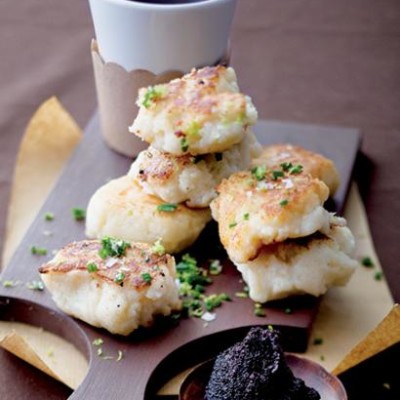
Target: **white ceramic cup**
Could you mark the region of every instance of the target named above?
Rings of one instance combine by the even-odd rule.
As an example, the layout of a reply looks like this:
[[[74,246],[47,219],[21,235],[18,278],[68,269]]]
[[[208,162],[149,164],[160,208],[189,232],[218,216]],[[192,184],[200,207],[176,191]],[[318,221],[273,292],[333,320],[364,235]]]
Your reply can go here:
[[[143,69],[159,74],[171,70],[187,72],[192,68],[208,65],[214,65],[226,55],[229,39],[230,30],[236,6],[237,0],[201,0],[181,1],[174,4],[158,4],[127,0],[89,0],[91,13],[100,54],[105,62],[115,62],[129,71]]]

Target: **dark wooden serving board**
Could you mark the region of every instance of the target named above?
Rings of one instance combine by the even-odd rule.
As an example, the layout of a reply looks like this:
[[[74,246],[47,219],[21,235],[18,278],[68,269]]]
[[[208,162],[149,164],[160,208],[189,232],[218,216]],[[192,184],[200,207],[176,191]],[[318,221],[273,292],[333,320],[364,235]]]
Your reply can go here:
[[[0,286],[0,320],[16,320],[40,326],[64,337],[76,345],[90,359],[90,369],[82,385],[73,393],[59,384],[45,378],[29,367],[15,367],[21,361],[0,351],[1,370],[0,375],[0,399],[24,398],[23,391],[29,391],[29,398],[61,398],[82,399],[100,398],[109,399],[154,399],[160,387],[177,373],[214,355],[242,337],[252,325],[272,324],[280,329],[285,350],[299,352],[306,350],[313,321],[318,310],[319,299],[307,296],[269,304],[266,308],[266,318],[254,317],[254,305],[249,299],[236,298],[233,294],[243,289],[239,274],[227,260],[223,275],[216,277],[209,290],[213,293],[226,292],[232,295],[233,301],[217,309],[217,318],[205,327],[203,320],[193,318],[181,320],[175,327],[159,324],[152,329],[141,330],[128,337],[114,336],[101,329],[97,329],[58,312],[47,291],[41,292],[31,291],[22,284],[10,289]],[[71,209],[75,207],[85,207],[94,191],[110,179],[127,173],[132,160],[109,150],[102,141],[97,114],[88,124],[83,140],[66,167],[62,175],[2,276],[3,280],[17,280],[24,282],[39,279],[37,268],[51,257],[52,250],[60,248],[71,241],[84,239],[84,222],[77,222],[72,218]],[[325,127],[292,123],[260,121],[254,129],[261,143],[266,144],[288,142],[319,152],[334,160],[340,172],[341,185],[330,207],[341,213],[345,202],[357,153],[360,145],[360,133],[354,129],[335,127]],[[119,362],[104,360],[98,357],[91,343],[93,339],[100,337],[104,340],[103,350],[114,355],[119,350],[124,351],[124,359]],[[211,224],[191,251],[204,254],[204,242],[208,243],[209,254],[205,257],[213,257],[209,244],[211,237],[216,237],[215,226]],[[33,256],[30,251],[32,245],[46,247],[51,252],[48,256]],[[10,385],[10,374],[1,371],[18,371],[18,384]],[[55,220],[47,223],[42,216],[48,211],[55,213]],[[47,230],[53,231],[53,236],[47,236],[42,233]]]

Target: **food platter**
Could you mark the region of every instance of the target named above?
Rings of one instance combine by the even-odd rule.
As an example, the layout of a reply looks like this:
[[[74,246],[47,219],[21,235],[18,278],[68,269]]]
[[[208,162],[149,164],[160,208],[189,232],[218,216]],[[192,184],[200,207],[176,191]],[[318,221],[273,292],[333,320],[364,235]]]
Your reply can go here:
[[[176,324],[158,323],[153,328],[141,330],[127,337],[116,336],[73,319],[57,311],[48,291],[38,292],[26,289],[25,285],[19,285],[12,288],[0,288],[0,319],[12,319],[40,326],[64,337],[76,345],[90,361],[89,372],[81,386],[70,395],[72,399],[101,398],[135,399],[163,398],[156,395],[159,388],[177,373],[212,356],[245,335],[250,326],[272,324],[282,331],[284,350],[302,353],[306,350],[311,328],[318,309],[319,299],[307,296],[272,303],[266,307],[266,318],[254,316],[252,302],[248,299],[235,298],[216,310],[217,318],[208,324],[197,318],[183,319]],[[85,239],[84,222],[75,221],[71,216],[71,209],[78,207],[85,208],[94,191],[110,179],[121,176],[127,172],[132,160],[116,153],[106,147],[101,138],[98,116],[96,113],[86,128],[83,140],[66,167],[62,175],[24,239],[3,275],[3,280],[17,280],[26,282],[39,279],[37,268],[51,257],[51,252],[75,240]],[[340,214],[343,210],[362,136],[356,129],[259,120],[254,130],[261,144],[284,143],[297,144],[331,158],[338,167],[342,184],[328,207]],[[215,278],[210,288],[212,292],[225,292],[231,295],[241,290],[243,286],[238,273],[227,260],[222,260],[224,264],[223,274]],[[218,248],[215,224],[209,225],[193,248],[186,251],[198,256],[203,255],[205,259],[225,256]],[[33,382],[39,397],[45,395],[49,398],[66,398],[70,393],[65,388],[46,379],[35,378],[36,371],[26,368],[23,373],[24,381]],[[97,356],[91,342],[96,338],[102,338],[109,352],[124,351],[124,358],[118,363],[111,363]],[[0,390],[0,398],[20,398],[25,384],[4,391]],[[49,210],[57,217],[51,226],[53,235],[47,236],[42,234],[49,226],[42,216]],[[30,253],[31,246],[47,247],[50,254],[44,258]],[[4,365],[21,362],[3,355]],[[5,382],[4,374],[0,371],[0,383]]]

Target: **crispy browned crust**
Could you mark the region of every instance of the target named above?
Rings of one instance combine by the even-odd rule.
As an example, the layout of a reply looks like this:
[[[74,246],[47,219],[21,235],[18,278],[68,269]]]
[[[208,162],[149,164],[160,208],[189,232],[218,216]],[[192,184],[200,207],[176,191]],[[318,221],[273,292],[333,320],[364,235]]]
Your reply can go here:
[[[166,182],[178,171],[179,171],[186,166],[194,163],[195,157],[188,154],[178,156],[159,151],[154,148],[150,148],[144,152],[144,156],[140,164],[137,179],[141,181],[156,180],[161,183]]]
[[[245,95],[238,92],[218,92],[217,89],[218,82],[222,75],[226,73],[226,67],[220,66],[214,67],[207,67],[197,70],[193,69],[190,73],[181,78],[173,80],[166,84],[162,85],[166,90],[165,94],[153,100],[149,112],[158,112],[156,110],[161,110],[170,117],[173,121],[176,136],[186,136],[188,127],[184,125],[188,119],[194,120],[201,126],[206,122],[210,120],[210,116],[214,114],[216,108],[221,109],[222,105],[226,105],[230,116],[234,115],[239,117],[245,115],[247,105]],[[139,92],[139,98],[144,95],[148,89],[143,87]],[[142,132],[137,129],[133,132],[141,138]]]
[[[211,204],[212,211],[218,222],[220,239],[231,257],[237,262],[244,262],[256,257],[262,246],[287,239],[291,235],[282,236],[277,227],[290,223],[293,219],[308,213],[317,206],[321,206],[327,198],[329,193],[327,186],[321,181],[308,174],[303,173],[292,175],[286,173],[283,177],[273,180],[270,169],[266,174],[266,178],[258,181],[250,171],[244,171],[232,175],[218,186],[219,195]],[[254,227],[254,220],[258,226],[273,226],[276,233],[269,239],[262,237]],[[291,183],[289,189],[287,185],[288,179]]]
[[[161,256],[151,251],[151,246],[144,243],[130,243],[130,248],[127,249],[125,256],[102,259],[98,253],[102,246],[100,240],[83,240],[70,243],[60,250],[52,260],[39,268],[39,273],[44,274],[65,274],[72,271],[83,271],[88,273],[92,278],[109,283],[121,286],[128,286],[137,290],[148,286],[150,284],[143,278],[142,274],[147,273],[152,277],[151,284],[164,278],[165,274],[165,269],[172,270],[174,266],[174,261],[173,257],[167,254]],[[94,263],[97,267],[97,272],[89,272],[87,266],[90,263]],[[116,276],[122,271],[125,277],[120,281],[115,282]]]
[[[308,174],[323,181],[328,185],[331,194],[333,194],[337,189],[340,183],[339,173],[333,161],[320,154],[305,149],[299,146],[283,143],[263,147],[261,155],[253,160],[253,166],[262,165],[266,166],[268,168],[279,168],[280,164],[284,162],[295,165],[299,164],[303,166],[303,171]]]

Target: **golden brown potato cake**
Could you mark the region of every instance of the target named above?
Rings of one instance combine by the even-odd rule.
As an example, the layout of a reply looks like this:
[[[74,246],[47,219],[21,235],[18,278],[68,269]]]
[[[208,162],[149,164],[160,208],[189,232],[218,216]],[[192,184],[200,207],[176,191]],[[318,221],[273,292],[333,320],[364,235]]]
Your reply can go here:
[[[276,170],[267,170],[263,167],[253,168],[251,172],[247,171],[237,173],[224,180],[217,188],[219,195],[210,205],[214,219],[218,221],[220,239],[232,261],[236,263],[243,263],[255,258],[263,245],[284,241],[288,238],[295,238],[309,235],[319,230],[328,229],[330,214],[323,206],[329,194],[329,188],[321,181],[301,172],[301,167],[296,165],[290,171]]]
[[[127,241],[153,243],[160,238],[168,253],[177,253],[189,246],[195,241],[211,217],[209,209],[191,209],[182,204],[167,204],[156,196],[145,193],[140,185],[132,177],[124,176],[110,181],[98,189],[91,198],[87,207],[86,222],[86,235],[90,238],[101,238],[105,236],[117,237]]]
[[[333,161],[327,158],[322,155],[291,144],[274,144],[276,145],[264,146],[260,156],[253,160],[252,166],[263,165],[268,168],[273,169],[279,168],[282,163],[290,163],[293,165],[302,165],[303,171],[323,181],[328,187],[332,196],[334,194],[339,186],[340,182],[339,174]]]
[[[42,266],[39,270],[41,277],[58,307],[65,312],[94,326],[102,327],[116,334],[127,335],[140,326],[148,326],[152,324],[154,315],[169,315],[172,311],[181,307],[178,290],[175,280],[175,262],[173,257],[159,251],[159,246],[154,246],[142,243],[125,242],[118,239],[106,238],[102,240],[85,240],[69,244],[59,251],[52,260]]]
[[[151,146],[146,150],[142,151],[132,164],[128,174],[137,180],[146,193],[155,195],[167,202],[178,203],[185,202],[189,207],[198,208],[208,207],[210,203],[216,196],[216,186],[225,178],[236,172],[249,168],[253,157],[259,154],[260,146],[253,133],[249,132],[240,143],[221,153],[215,153],[198,156],[187,155],[177,156],[159,151]]]
[[[243,263],[237,263],[236,265],[249,289],[249,297],[254,301],[262,303],[272,300],[281,299],[293,295],[310,294],[314,296],[319,296],[325,293],[331,286],[342,286],[347,283],[359,264],[352,256],[355,248],[355,240],[344,219],[332,216],[330,229],[324,234],[318,233],[302,238],[292,239],[262,247],[260,253],[254,260]]]
[[[159,150],[177,155],[189,153],[193,155],[222,152],[241,141],[245,135],[248,127],[254,124],[257,119],[257,112],[249,97],[239,92],[235,73],[233,69],[220,66],[215,67],[207,67],[197,70],[193,69],[189,74],[168,83],[140,89],[137,103],[139,107],[139,112],[129,130]]]

